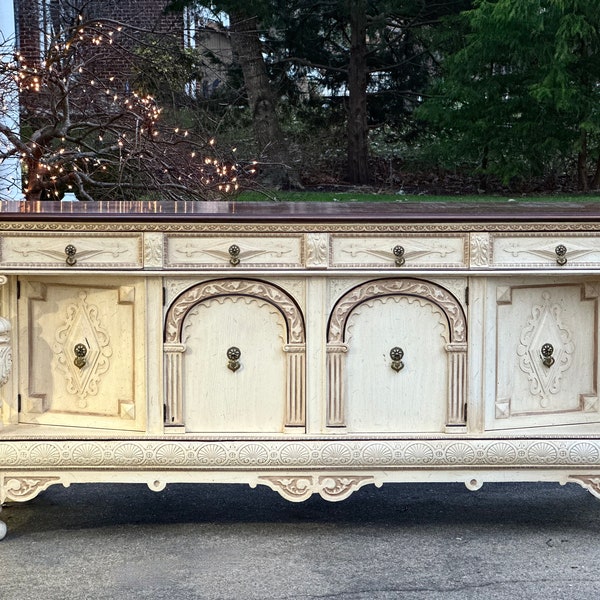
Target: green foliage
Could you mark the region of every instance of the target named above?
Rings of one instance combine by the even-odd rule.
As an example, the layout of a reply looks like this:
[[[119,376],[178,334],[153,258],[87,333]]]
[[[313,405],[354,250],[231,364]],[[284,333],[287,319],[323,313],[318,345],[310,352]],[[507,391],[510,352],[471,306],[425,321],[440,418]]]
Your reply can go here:
[[[543,174],[573,166],[576,157],[587,169],[598,157],[600,118],[600,62],[598,58],[600,47],[600,11],[589,2],[578,0],[479,0],[474,9],[465,12],[451,24],[464,34],[464,45],[456,45],[443,64],[443,74],[430,90],[430,96],[417,113],[430,124],[432,155],[455,165],[466,165],[483,173],[499,175],[506,181],[512,178]],[[582,185],[585,189],[587,182],[587,170]]]

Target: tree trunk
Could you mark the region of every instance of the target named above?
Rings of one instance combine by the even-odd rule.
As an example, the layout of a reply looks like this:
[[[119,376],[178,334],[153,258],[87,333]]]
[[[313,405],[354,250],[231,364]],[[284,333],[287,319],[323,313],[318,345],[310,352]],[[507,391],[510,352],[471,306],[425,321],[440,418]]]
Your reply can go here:
[[[596,190],[600,189],[600,157],[599,157],[596,162],[595,174],[594,175],[592,183],[592,190]]]
[[[230,12],[231,36],[232,49],[241,67],[253,121],[254,136],[259,154],[258,160],[262,163],[261,170],[261,177],[264,183],[279,189],[299,186],[296,176],[290,165],[288,148],[276,114],[276,100],[271,88],[262,52],[262,46],[259,36],[259,24],[258,19],[240,12]]]
[[[356,184],[367,184],[369,180],[368,159],[367,87],[367,81],[366,4],[366,0],[348,0],[351,40],[348,76],[349,101],[347,129],[348,139],[348,169],[349,181]]]
[[[586,192],[588,191],[587,154],[587,133],[582,130],[580,140],[580,149],[578,155],[577,167],[578,181],[578,186],[581,191]]]

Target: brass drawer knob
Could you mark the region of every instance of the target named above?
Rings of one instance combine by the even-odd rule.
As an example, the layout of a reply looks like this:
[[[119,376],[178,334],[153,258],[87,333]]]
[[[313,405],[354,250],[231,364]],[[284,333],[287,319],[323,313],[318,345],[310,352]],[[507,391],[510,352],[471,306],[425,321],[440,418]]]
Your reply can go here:
[[[392,360],[390,367],[396,372],[398,372],[404,368],[404,363],[401,361],[404,355],[404,351],[399,347],[393,347],[390,351],[389,355]]]
[[[567,260],[566,255],[567,249],[562,243],[555,248],[555,252],[557,257],[556,261],[558,265],[563,266],[567,264]]]
[[[392,250],[393,254],[395,258],[395,265],[399,267],[404,265],[405,263],[405,256],[404,258],[405,251],[404,247],[400,245],[396,245]]]
[[[230,256],[230,260],[229,261],[232,266],[237,266],[240,262],[240,258],[239,258],[241,250],[239,246],[235,244],[234,244],[229,247],[228,251]]]
[[[77,343],[74,348],[74,352],[75,356],[74,363],[77,368],[82,369],[86,365],[86,361],[87,349],[85,345],[81,343]]]
[[[241,352],[239,348],[232,346],[227,351],[228,364],[227,366],[232,372],[236,372],[241,366],[239,360],[241,356]]]
[[[70,266],[74,266],[77,262],[77,260],[75,256],[77,252],[77,250],[75,246],[71,244],[70,244],[65,247],[66,260],[66,264]]]
[[[554,349],[552,345],[548,343],[544,343],[541,349],[541,354],[542,362],[545,366],[549,368],[554,364],[555,360],[552,355],[553,355]]]

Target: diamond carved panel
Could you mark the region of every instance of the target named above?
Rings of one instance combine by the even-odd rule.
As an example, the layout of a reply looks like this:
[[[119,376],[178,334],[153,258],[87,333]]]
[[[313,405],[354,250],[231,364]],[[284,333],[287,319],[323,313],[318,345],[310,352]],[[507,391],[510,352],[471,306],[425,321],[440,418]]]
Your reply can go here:
[[[561,321],[561,306],[557,303],[552,303],[548,292],[544,292],[542,296],[543,303],[533,307],[531,316],[525,328],[521,334],[517,353],[520,358],[519,365],[522,371],[527,374],[530,384],[530,393],[539,397],[540,408],[547,408],[550,403],[548,396],[560,392],[562,374],[571,366],[573,353],[575,348],[571,333]],[[545,344],[551,344],[553,351],[552,357],[553,361],[548,367],[540,357],[541,348]]]
[[[598,305],[597,282],[559,283],[553,280],[531,285],[524,280],[516,280],[511,287],[500,281],[493,292],[497,305],[495,398],[489,414],[488,428],[506,428],[596,422],[600,419],[598,395],[598,373],[596,368],[598,353],[598,337],[596,333],[598,320]]]
[[[66,379],[68,392],[78,397],[78,407],[84,409],[87,405],[87,397],[98,394],[98,384],[102,375],[109,370],[112,351],[109,335],[99,318],[99,307],[88,303],[86,291],[81,290],[78,295],[78,300],[67,307],[66,315],[63,325],[57,330],[54,351],[57,356],[59,365]],[[78,344],[84,344],[87,350],[85,357],[85,365],[80,368],[74,362],[74,347]]]

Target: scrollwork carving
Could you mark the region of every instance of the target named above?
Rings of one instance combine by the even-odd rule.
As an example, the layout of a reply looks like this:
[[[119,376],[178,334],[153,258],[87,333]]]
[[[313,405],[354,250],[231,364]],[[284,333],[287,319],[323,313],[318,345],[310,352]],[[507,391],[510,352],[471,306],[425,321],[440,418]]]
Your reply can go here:
[[[328,334],[328,341],[336,343],[345,341],[347,320],[354,309],[364,302],[376,297],[395,295],[402,295],[420,297],[437,305],[445,315],[450,326],[450,342],[465,342],[467,333],[466,317],[462,308],[456,298],[444,288],[432,282],[415,279],[394,278],[370,281],[358,286],[347,293],[337,302],[332,314]]]
[[[304,324],[302,314],[293,299],[285,292],[276,286],[259,280],[243,279],[222,279],[201,283],[183,292],[174,302],[167,313],[165,342],[181,342],[181,327],[188,312],[196,305],[206,300],[227,296],[248,296],[262,299],[273,305],[281,312],[285,319],[287,327],[287,343],[304,343]]]
[[[594,496],[600,500],[600,476],[596,475],[571,475],[567,480],[573,481],[577,483],[587,490]]]
[[[12,369],[12,351],[10,335],[11,329],[11,324],[7,319],[0,317],[0,386],[6,384],[10,376]]]
[[[306,236],[306,250],[307,248],[306,265],[309,268],[313,268],[326,267],[328,263],[328,236],[324,233],[308,233]]]
[[[367,484],[377,484],[373,476],[337,475],[299,475],[295,476],[259,476],[256,482],[266,485],[288,500],[295,502],[305,501],[316,492],[324,499],[330,501],[340,501],[349,497],[354,491]]]
[[[54,351],[57,357],[59,366],[67,379],[67,389],[70,393],[78,396],[78,406],[84,409],[87,405],[87,397],[98,394],[98,385],[102,375],[108,371],[112,354],[109,335],[100,320],[98,306],[87,303],[87,293],[81,290],[77,302],[69,305],[67,309],[64,324],[56,331]],[[74,365],[72,357],[72,350],[76,344],[80,343],[82,332],[87,346],[86,361],[86,369],[81,369]]]
[[[542,303],[533,307],[530,318],[521,334],[517,351],[519,358],[519,367],[527,376],[530,383],[530,392],[535,396],[539,396],[541,407],[544,408],[549,394],[555,394],[559,392],[562,373],[569,369],[572,361],[572,355],[575,349],[570,332],[562,322],[561,318],[562,308],[558,303],[552,304],[550,294],[546,292],[542,294]],[[556,358],[549,367],[544,365],[540,359],[540,347],[550,339],[555,347]]]
[[[35,497],[41,492],[48,488],[49,486],[60,482],[60,478],[55,476],[37,477],[39,476],[5,476],[2,486],[2,501],[6,500],[19,501],[26,501]]]

